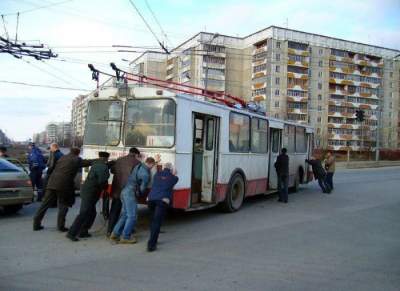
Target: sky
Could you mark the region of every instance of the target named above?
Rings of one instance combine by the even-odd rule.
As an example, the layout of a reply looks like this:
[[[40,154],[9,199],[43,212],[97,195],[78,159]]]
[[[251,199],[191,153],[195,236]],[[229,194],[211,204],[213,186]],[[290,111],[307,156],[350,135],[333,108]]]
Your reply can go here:
[[[59,57],[50,60],[38,61],[28,57],[17,59],[7,53],[0,53],[0,129],[4,130],[9,137],[15,140],[27,140],[33,133],[43,131],[48,122],[70,120],[72,98],[96,88],[86,64],[94,63],[96,67],[110,71],[109,63],[114,62],[121,67],[127,69],[130,61],[147,48],[158,49],[158,44],[128,0],[0,0],[0,15],[4,15],[4,23],[0,18],[0,36],[6,37],[5,27],[11,40],[18,32],[18,40],[36,44],[41,43],[48,45]],[[351,0],[320,1],[314,0],[262,0],[258,1],[226,0],[162,0],[131,0],[138,8],[160,40],[165,42],[169,48],[173,48],[200,31],[204,31],[235,36],[244,36],[272,25],[278,26],[396,49],[400,49],[400,0]],[[21,82],[71,88],[75,90],[66,90],[35,87],[6,83],[4,81]],[[117,52],[113,45],[130,45],[138,48],[129,48],[137,52],[124,53]],[[17,12],[20,12],[18,31],[16,30]],[[59,5],[48,6],[54,3]]]

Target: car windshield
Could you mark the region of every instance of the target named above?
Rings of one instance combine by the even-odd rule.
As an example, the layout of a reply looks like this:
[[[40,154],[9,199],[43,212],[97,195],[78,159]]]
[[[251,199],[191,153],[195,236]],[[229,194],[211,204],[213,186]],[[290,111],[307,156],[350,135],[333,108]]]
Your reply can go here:
[[[93,101],[89,102],[88,108],[88,112],[86,128],[85,135],[85,144],[94,145],[118,145],[120,139],[120,135],[122,118],[122,101],[110,101],[100,100],[98,101]]]
[[[141,100],[132,100],[128,101],[127,106],[125,124],[125,146],[151,147],[171,147],[174,145],[175,133],[175,113],[176,109],[175,102],[169,99],[143,99]]]
[[[22,170],[10,162],[4,159],[0,158],[0,172],[19,172]]]

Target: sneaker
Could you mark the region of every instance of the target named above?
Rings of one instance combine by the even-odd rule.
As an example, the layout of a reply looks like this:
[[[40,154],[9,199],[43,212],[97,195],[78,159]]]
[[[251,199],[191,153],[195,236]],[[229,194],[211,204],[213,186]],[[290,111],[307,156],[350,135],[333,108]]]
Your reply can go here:
[[[134,237],[129,238],[131,239],[127,239],[121,238],[118,243],[121,244],[133,244],[137,243],[137,239]]]
[[[113,233],[112,232],[109,236],[109,239],[113,242],[118,242],[120,241],[120,237],[116,235]]]

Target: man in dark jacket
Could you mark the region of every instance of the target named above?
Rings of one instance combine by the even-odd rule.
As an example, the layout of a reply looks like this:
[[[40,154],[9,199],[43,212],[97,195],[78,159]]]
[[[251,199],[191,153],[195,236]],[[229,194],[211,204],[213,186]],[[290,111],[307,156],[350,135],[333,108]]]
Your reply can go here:
[[[34,143],[30,143],[29,146],[30,153],[29,151],[28,159],[30,174],[29,174],[31,181],[33,189],[35,189],[36,187],[37,193],[37,200],[38,202],[42,201],[43,195],[43,184],[42,175],[43,171],[46,167],[45,165],[44,158],[40,149],[36,147]]]
[[[133,169],[139,164],[140,153],[137,148],[131,148],[128,155],[119,158],[112,164],[111,169],[111,173],[113,174],[112,189],[112,201],[109,215],[108,228],[107,235],[109,236],[119,219],[122,208],[122,203],[120,197],[122,189],[124,188],[128,180],[128,178]]]
[[[289,158],[287,154],[287,150],[286,148],[282,148],[281,153],[277,158],[275,165],[276,173],[277,171],[278,185],[279,197],[278,202],[287,203],[288,203],[288,189],[289,167]]]
[[[172,192],[173,188],[178,181],[178,177],[176,176],[176,172],[172,174],[172,164],[166,163],[163,170],[159,172],[157,172],[154,176],[152,187],[148,197],[148,202],[149,208],[152,214],[150,233],[150,237],[148,242],[147,249],[150,252],[155,251],[157,247],[158,236],[159,236],[161,225],[165,215],[167,208],[171,202],[172,198]]]
[[[81,202],[80,211],[70,228],[66,236],[68,238],[72,241],[78,241],[77,236],[84,238],[92,236],[87,232],[92,226],[95,220],[96,214],[96,205],[99,199],[101,192],[108,186],[109,170],[107,164],[109,156],[109,152],[99,152],[99,159],[93,162],[87,177],[81,189],[80,195],[81,197]]]
[[[80,152],[80,148],[72,148],[69,154],[65,155],[59,159],[51,175],[47,185],[46,194],[40,207],[37,211],[34,217],[33,228],[35,231],[43,229],[41,222],[47,210],[57,201],[58,207],[58,211],[57,226],[59,231],[64,232],[68,230],[65,226],[65,219],[68,211],[68,207],[72,207],[75,201],[74,178],[81,167],[87,167],[91,165],[92,160],[82,160],[79,156]]]
[[[324,193],[328,193],[328,195],[331,191],[331,189],[329,185],[326,181],[326,173],[324,169],[320,160],[312,156],[309,160],[307,159],[306,158],[306,162],[312,166],[312,168],[313,174],[315,179],[318,180],[318,183]]]
[[[50,146],[50,153],[49,158],[47,164],[47,170],[45,184],[44,189],[46,189],[47,185],[47,183],[55,167],[57,162],[63,155],[63,154],[59,149],[59,147],[57,143],[52,143]]]

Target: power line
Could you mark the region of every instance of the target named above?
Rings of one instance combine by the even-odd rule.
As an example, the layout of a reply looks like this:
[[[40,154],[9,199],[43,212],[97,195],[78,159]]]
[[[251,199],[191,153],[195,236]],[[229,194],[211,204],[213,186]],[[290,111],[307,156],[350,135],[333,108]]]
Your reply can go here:
[[[42,63],[51,68],[55,71],[59,72],[60,73],[64,76],[68,77],[69,79],[74,81],[75,82],[80,84],[86,86],[86,84],[72,76],[66,73],[58,68],[54,66],[49,64],[49,63],[42,61]]]
[[[140,12],[139,10],[132,0],[128,0],[133,7],[136,11],[137,13],[141,18],[149,30],[157,41],[161,48],[168,54],[169,54],[169,52],[162,43],[154,32],[151,27]]]
[[[0,80],[1,83],[5,83],[19,85],[28,86],[45,88],[56,89],[64,90],[77,91],[94,91],[92,90],[91,90],[80,88],[62,87],[49,85],[40,84],[36,84],[21,82],[4,80]]]
[[[26,10],[24,10],[19,12],[7,13],[1,15],[4,16],[14,15],[27,13],[42,9],[45,9],[50,7],[60,5],[69,2],[74,1],[72,0],[66,0],[58,2],[57,2],[42,6],[36,7],[37,8],[33,8]]]
[[[150,5],[147,0],[145,0],[145,3],[147,7],[151,14],[152,14],[153,18],[159,27],[161,32],[164,36],[166,40],[166,41],[171,43],[167,35],[163,29],[155,14],[150,6]]]
[[[40,66],[37,66],[26,60],[22,59],[23,61],[40,71],[49,75],[58,80],[64,81],[62,82],[69,84],[73,84],[67,80],[64,79],[44,69],[39,67]]]

